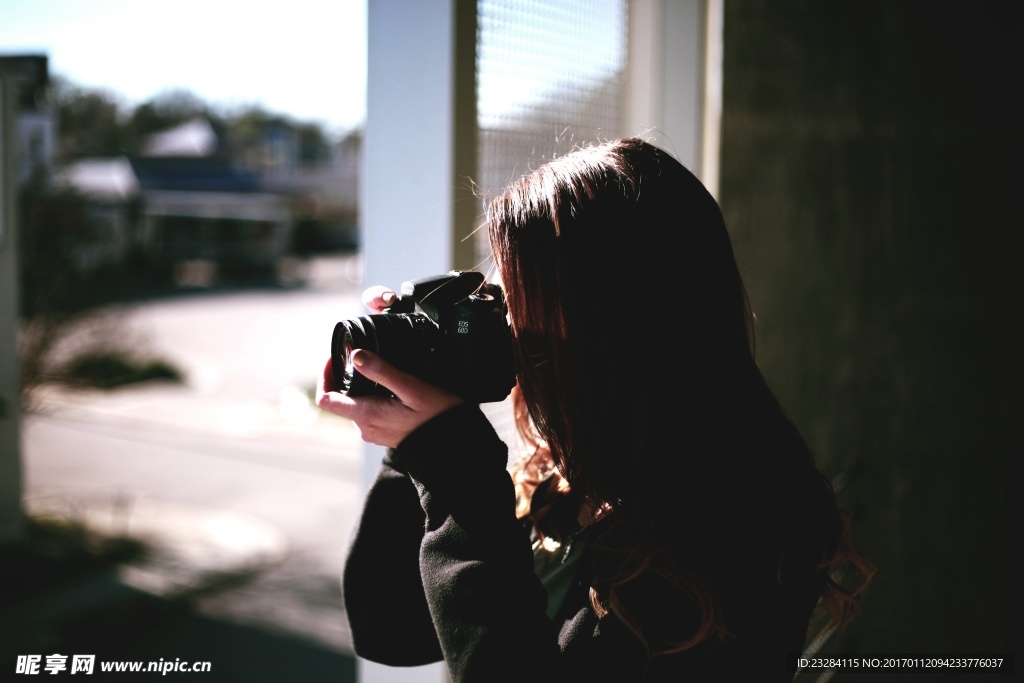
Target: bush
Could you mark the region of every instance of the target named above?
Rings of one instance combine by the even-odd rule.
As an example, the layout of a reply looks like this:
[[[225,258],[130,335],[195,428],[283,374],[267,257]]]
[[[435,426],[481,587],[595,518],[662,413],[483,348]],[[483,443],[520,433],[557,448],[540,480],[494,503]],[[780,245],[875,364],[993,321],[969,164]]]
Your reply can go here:
[[[112,389],[129,384],[153,380],[163,380],[177,382],[182,381],[182,375],[177,369],[161,361],[139,361],[119,352],[92,352],[74,358],[63,368],[59,375],[59,380],[68,384],[103,389]]]

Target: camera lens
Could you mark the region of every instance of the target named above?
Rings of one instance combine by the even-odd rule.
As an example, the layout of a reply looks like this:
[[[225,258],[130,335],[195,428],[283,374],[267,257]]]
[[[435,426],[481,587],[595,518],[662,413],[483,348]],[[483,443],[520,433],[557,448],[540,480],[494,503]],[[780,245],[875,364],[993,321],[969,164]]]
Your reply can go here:
[[[332,341],[332,364],[335,380],[339,385],[338,389],[341,393],[357,395],[361,393],[366,394],[373,384],[361,376],[356,374],[351,359],[352,352],[357,348],[366,348],[365,340],[366,335],[362,320],[357,319],[336,323]],[[360,339],[359,345],[355,340],[355,336]]]
[[[437,325],[425,315],[417,313],[403,314],[373,314],[339,322],[335,327],[332,340],[332,365],[338,389],[341,393],[354,396],[370,394],[390,395],[390,391],[365,377],[356,371],[351,359],[352,352],[357,349],[366,349],[375,353],[398,369],[426,379],[436,375],[438,362],[436,351]]]

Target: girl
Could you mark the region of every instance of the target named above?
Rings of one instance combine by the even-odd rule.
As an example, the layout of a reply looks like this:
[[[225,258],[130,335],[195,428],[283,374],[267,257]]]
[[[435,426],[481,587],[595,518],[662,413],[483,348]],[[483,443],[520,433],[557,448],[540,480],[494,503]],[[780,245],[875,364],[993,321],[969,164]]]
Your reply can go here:
[[[329,362],[317,397],[320,407],[353,420],[364,440],[390,447],[370,490],[346,561],[343,589],[355,650],[363,658],[401,667],[445,659],[453,681],[788,681],[794,676],[786,658],[801,653],[816,606],[836,627],[852,617],[871,569],[850,544],[845,517],[804,441],[771,393],[754,361],[751,313],[719,206],[697,179],[668,153],[637,138],[576,150],[525,176],[490,203],[486,218],[495,263],[508,306],[517,372],[512,404],[528,453],[508,469],[508,450],[477,406],[404,373],[365,349],[351,354],[358,372],[393,391],[392,398],[337,393]],[[363,296],[376,313],[393,301],[394,292],[377,286]],[[840,585],[837,572],[849,566],[860,569],[859,580]]]

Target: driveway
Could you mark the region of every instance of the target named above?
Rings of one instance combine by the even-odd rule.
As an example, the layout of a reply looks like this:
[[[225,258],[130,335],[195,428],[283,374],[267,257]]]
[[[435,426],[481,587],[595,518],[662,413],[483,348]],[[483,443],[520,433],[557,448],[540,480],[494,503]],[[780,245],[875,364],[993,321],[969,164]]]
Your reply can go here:
[[[361,314],[358,255],[313,261],[308,285],[289,289],[213,290],[110,308],[105,325],[111,343],[129,343],[177,366],[185,374],[185,384],[147,383],[105,392],[44,388],[37,408],[23,418],[24,499],[30,508],[67,510],[70,515],[119,518],[117,523],[143,525],[160,518],[169,538],[177,535],[182,551],[196,550],[195,538],[200,531],[214,545],[198,562],[214,561],[218,553],[229,559],[260,550],[264,568],[253,580],[198,599],[199,612],[220,621],[296,637],[332,651],[350,652],[338,582],[348,538],[360,503],[362,446],[350,423],[312,407],[309,394],[328,354],[331,330],[336,321]],[[212,520],[227,521],[220,536],[211,536]]]

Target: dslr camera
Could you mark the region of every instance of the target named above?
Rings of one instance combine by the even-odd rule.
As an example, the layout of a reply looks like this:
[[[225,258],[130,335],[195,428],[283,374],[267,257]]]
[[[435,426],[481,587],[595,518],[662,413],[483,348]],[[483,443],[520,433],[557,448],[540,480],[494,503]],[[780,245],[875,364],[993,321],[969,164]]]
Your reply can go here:
[[[473,402],[496,402],[507,397],[516,381],[511,332],[506,321],[507,310],[500,286],[485,283],[485,276],[477,271],[453,271],[446,274],[404,283],[394,303],[383,312],[338,322],[334,328],[331,347],[332,366],[339,392],[350,396],[369,395],[391,396],[388,389],[366,378],[355,370],[350,356],[356,348],[372,351],[397,368]]]

